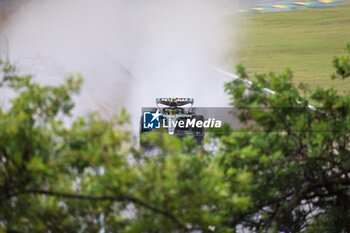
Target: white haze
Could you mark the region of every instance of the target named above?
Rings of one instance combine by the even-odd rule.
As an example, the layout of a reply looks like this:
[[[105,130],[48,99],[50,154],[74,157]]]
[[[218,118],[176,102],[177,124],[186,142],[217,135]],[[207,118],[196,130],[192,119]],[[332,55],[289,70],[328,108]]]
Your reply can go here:
[[[123,105],[133,115],[134,129],[137,128],[141,107],[155,107],[155,97],[191,97],[195,99],[195,106],[226,106],[229,100],[223,91],[223,82],[228,80],[221,79],[209,66],[224,66],[226,57],[234,42],[228,31],[227,25],[225,11],[235,12],[235,3],[225,0],[78,0],[32,0],[23,5],[9,21],[4,31],[8,39],[11,60],[15,62],[23,73],[33,73],[37,80],[43,83],[56,84],[61,83],[66,72],[80,72],[84,78],[84,84],[81,95],[76,99],[77,106],[75,114],[83,115],[92,110],[98,110],[107,117],[117,112]]]

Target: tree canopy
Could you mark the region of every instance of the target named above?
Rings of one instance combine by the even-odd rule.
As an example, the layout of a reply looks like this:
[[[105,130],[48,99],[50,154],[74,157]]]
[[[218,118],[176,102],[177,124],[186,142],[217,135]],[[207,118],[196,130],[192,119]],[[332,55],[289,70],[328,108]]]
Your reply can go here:
[[[310,90],[304,85],[296,86],[292,84],[293,73],[288,69],[280,75],[274,73],[249,75],[242,65],[237,66],[237,72],[242,79],[226,83],[225,88],[234,106],[242,110],[238,118],[248,126],[238,131],[224,129],[226,134],[214,133],[205,140],[217,143],[219,149],[212,151],[200,146],[191,138],[179,139],[170,135],[154,135],[147,138],[159,146],[150,157],[134,144],[132,133],[125,129],[130,119],[124,110],[112,120],[105,120],[97,113],[92,113],[87,117],[77,117],[68,125],[64,120],[70,117],[74,104],[72,97],[80,92],[82,81],[80,75],[70,75],[61,86],[41,86],[30,76],[18,76],[9,62],[1,61],[1,88],[11,88],[16,95],[0,109],[0,232],[238,232],[242,228],[257,232],[350,232],[350,147],[349,143],[350,121],[350,97],[339,94],[336,90],[317,87]],[[333,64],[336,70],[332,77],[349,78],[350,56],[334,57]],[[247,87],[243,79],[250,79],[253,83]],[[276,94],[266,94],[266,88],[273,90]]]

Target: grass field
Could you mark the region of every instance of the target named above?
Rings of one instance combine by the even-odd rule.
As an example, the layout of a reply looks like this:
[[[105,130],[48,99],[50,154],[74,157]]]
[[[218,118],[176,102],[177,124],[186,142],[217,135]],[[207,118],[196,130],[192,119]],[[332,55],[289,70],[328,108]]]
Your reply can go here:
[[[350,94],[350,79],[345,81],[337,80],[331,80],[330,75],[334,70],[332,66],[332,60],[335,55],[345,55],[346,53],[344,49],[347,42],[350,42],[350,4],[332,8],[312,9],[273,13],[251,14],[246,14],[242,22],[242,28],[239,34],[238,58],[238,62],[243,62],[248,70],[251,73],[273,71],[278,72],[289,66],[294,72],[293,83],[303,82],[308,84],[312,87],[317,85],[325,87],[333,86],[343,93]]]

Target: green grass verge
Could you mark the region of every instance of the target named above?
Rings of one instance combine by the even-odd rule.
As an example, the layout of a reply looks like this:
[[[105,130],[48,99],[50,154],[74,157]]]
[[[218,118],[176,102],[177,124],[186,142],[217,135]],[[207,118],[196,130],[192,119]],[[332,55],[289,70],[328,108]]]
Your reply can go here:
[[[244,63],[250,73],[273,71],[278,72],[289,66],[294,73],[293,83],[297,83],[302,82],[308,84],[312,87],[317,86],[328,87],[332,86],[344,93],[350,94],[350,80],[330,80],[330,74],[334,72],[332,65],[332,60],[335,55],[342,55],[346,54],[344,49],[347,42],[350,42],[350,5],[345,5],[333,8],[309,9],[294,11],[272,13],[252,14],[245,14],[242,24],[243,29],[239,33],[238,61]]]

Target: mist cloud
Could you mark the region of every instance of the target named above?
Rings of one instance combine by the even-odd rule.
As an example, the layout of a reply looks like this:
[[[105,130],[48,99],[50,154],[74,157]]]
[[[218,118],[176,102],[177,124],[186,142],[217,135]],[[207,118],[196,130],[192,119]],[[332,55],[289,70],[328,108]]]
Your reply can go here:
[[[53,84],[60,83],[66,72],[81,72],[85,79],[81,96],[77,100],[77,113],[81,115],[91,110],[98,110],[107,115],[117,112],[123,105],[133,114],[135,123],[142,106],[154,106],[155,97],[194,97],[196,106],[225,106],[228,102],[223,90],[223,83],[209,67],[213,65],[224,66],[228,50],[234,42],[228,33],[227,22],[224,12],[228,9],[233,10],[232,3],[222,0],[179,0],[173,1],[153,0],[32,0],[22,6],[11,19],[4,30],[10,42],[10,56],[24,73],[33,73],[40,82]]]

